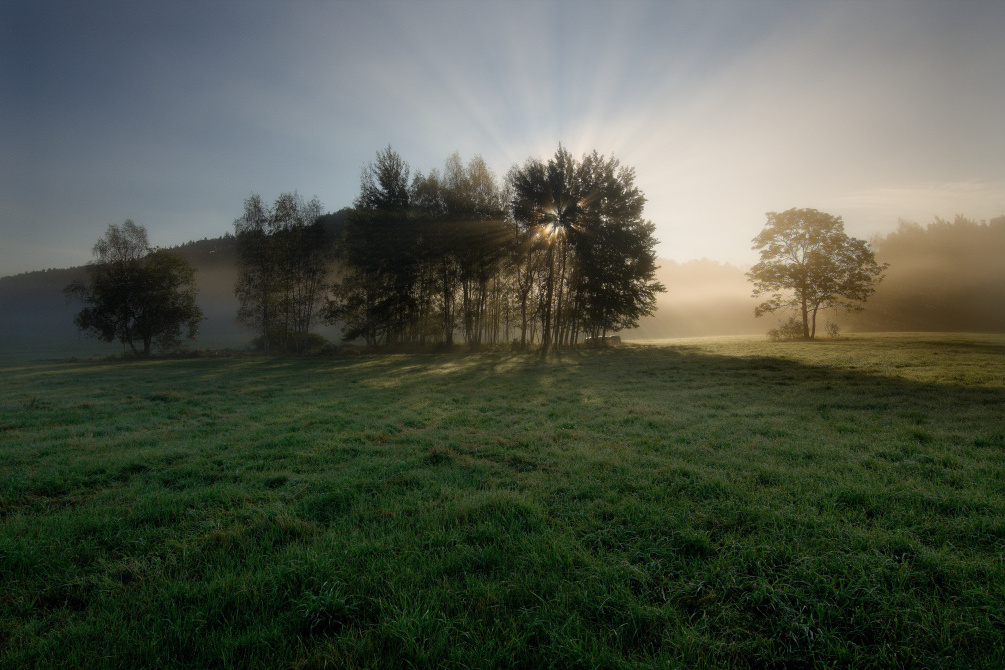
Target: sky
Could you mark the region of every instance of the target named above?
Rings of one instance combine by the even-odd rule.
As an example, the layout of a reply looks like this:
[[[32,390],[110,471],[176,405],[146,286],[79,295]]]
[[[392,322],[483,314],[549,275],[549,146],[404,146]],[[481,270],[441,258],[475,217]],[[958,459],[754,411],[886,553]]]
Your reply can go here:
[[[481,155],[499,177],[531,157],[549,158],[561,143],[576,155],[595,150],[632,168],[648,202],[644,215],[656,225],[658,256],[679,261],[707,258],[749,268],[758,259],[750,244],[769,212],[807,206],[843,217],[848,234],[865,239],[894,231],[900,218],[925,223],[961,215],[983,221],[1005,213],[1005,2],[690,0],[588,2],[322,1],[75,2],[0,0],[0,275],[85,264],[108,225],[131,219],[147,228],[151,244],[164,247],[227,234],[252,192],[270,201],[286,190],[319,197],[328,212],[350,205],[358,193],[361,169],[389,144],[417,172],[440,168],[450,154]]]

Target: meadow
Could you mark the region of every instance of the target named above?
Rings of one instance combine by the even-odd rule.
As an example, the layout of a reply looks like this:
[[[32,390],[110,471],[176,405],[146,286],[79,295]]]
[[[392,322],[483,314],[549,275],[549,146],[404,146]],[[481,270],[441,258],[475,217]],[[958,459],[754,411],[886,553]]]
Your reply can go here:
[[[511,352],[325,356],[296,358],[241,356],[124,360],[0,361],[0,668],[400,668],[1005,667],[1005,335],[855,335],[837,340],[783,343],[747,338],[681,340],[539,354]]]

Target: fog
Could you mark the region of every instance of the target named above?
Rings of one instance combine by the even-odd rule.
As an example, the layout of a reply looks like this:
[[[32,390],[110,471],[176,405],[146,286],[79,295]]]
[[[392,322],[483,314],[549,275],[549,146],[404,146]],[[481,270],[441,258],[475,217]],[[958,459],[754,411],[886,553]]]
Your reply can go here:
[[[664,338],[765,333],[774,322],[754,318],[753,312],[756,302],[751,296],[751,290],[743,270],[732,265],[704,259],[680,263],[663,259],[657,275],[668,291],[659,297],[657,314],[640,321],[639,328],[626,332],[623,337],[630,339],[659,339]]]
[[[913,222],[901,221],[896,232],[872,240],[877,259],[890,265],[885,278],[862,312],[839,316],[838,322],[853,330],[1005,332],[1005,215],[986,222],[976,222],[958,215],[953,222],[937,219],[926,226]]]

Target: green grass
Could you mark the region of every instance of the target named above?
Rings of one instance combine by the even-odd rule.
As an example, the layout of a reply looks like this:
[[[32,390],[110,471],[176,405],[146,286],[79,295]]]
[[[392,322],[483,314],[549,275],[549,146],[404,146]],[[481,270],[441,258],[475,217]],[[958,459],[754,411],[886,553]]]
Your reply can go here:
[[[270,359],[237,357],[136,361],[2,363],[0,392],[0,668],[647,667],[1005,667],[1005,336],[867,336],[810,343],[777,343],[748,339],[690,340],[552,355],[498,353]]]

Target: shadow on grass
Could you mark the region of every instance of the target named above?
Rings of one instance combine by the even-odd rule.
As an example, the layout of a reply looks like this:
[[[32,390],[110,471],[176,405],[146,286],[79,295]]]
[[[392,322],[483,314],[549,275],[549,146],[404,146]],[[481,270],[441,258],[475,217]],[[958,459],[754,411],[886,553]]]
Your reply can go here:
[[[1003,655],[1005,504],[998,488],[1005,473],[1004,388],[967,386],[957,368],[1000,356],[998,346],[920,345],[947,368],[933,383],[914,380],[894,368],[851,369],[855,356],[821,365],[804,349],[781,349],[786,357],[723,355],[692,346],[632,347],[537,354],[501,353],[92,362],[8,368],[2,398],[0,498],[0,613],[13,665],[144,665],[209,666],[229,657],[231,665],[566,667],[912,665],[994,667]]]

